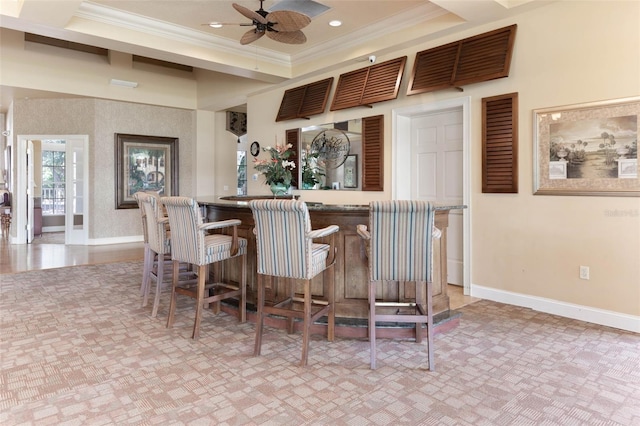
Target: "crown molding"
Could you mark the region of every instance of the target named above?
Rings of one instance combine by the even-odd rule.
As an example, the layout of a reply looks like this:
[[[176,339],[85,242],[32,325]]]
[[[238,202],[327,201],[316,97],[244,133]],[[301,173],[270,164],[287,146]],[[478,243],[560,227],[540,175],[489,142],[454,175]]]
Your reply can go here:
[[[254,46],[249,47],[241,46],[239,42],[216,36],[203,32],[125,12],[109,7],[88,2],[82,2],[74,17],[134,31],[165,39],[209,49],[213,49],[218,52],[237,56],[252,60],[258,55],[261,61],[268,62],[282,66],[291,66],[291,55],[285,54],[268,49],[261,48]]]

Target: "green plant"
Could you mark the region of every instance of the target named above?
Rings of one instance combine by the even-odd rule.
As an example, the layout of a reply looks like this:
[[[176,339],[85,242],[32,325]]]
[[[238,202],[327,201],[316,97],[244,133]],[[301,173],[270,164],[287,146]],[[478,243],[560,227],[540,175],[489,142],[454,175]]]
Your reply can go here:
[[[264,175],[266,183],[270,185],[279,183],[283,184],[287,187],[291,186],[292,176],[292,171],[295,167],[295,163],[288,160],[293,153],[291,144],[281,145],[276,144],[275,148],[268,146],[263,148],[262,150],[269,153],[270,159],[262,159],[256,158],[253,160],[254,168]]]
[[[312,153],[308,148],[304,156],[302,166],[302,183],[311,187],[312,187],[321,182],[321,177],[326,175],[320,171],[320,169],[317,164],[317,160],[319,156],[319,152]]]

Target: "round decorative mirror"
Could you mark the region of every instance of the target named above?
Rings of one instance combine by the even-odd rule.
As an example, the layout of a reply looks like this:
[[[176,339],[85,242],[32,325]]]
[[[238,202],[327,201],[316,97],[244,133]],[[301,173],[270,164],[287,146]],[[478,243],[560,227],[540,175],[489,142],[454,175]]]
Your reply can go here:
[[[318,160],[328,169],[335,169],[341,166],[345,162],[350,151],[350,139],[344,131],[337,129],[324,129],[317,134],[312,140],[310,150],[313,153],[317,153]]]

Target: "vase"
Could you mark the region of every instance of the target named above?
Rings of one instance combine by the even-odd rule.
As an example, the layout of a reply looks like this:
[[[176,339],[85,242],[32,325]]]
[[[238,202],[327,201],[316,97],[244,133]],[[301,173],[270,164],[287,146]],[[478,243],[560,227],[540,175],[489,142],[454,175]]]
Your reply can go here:
[[[288,186],[282,183],[270,183],[270,188],[274,196],[282,195],[286,194],[288,190]]]
[[[313,189],[315,185],[316,184],[310,183],[304,183],[303,181],[303,188],[301,189],[310,190],[308,189]]]

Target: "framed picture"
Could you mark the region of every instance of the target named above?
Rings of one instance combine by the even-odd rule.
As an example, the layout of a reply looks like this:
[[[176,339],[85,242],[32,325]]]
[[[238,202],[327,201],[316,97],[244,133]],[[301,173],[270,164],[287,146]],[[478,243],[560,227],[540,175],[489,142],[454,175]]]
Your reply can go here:
[[[542,195],[640,196],[640,178],[638,172],[638,125],[640,121],[640,97],[629,98],[534,110],[533,114],[534,132],[534,194]]]
[[[163,196],[172,196],[178,194],[178,138],[121,134],[115,134],[115,169],[116,209],[138,208],[138,204],[132,196],[139,191],[153,191]]]
[[[344,188],[356,188],[358,185],[357,162],[357,155],[353,154],[352,155],[348,155],[344,163]]]

